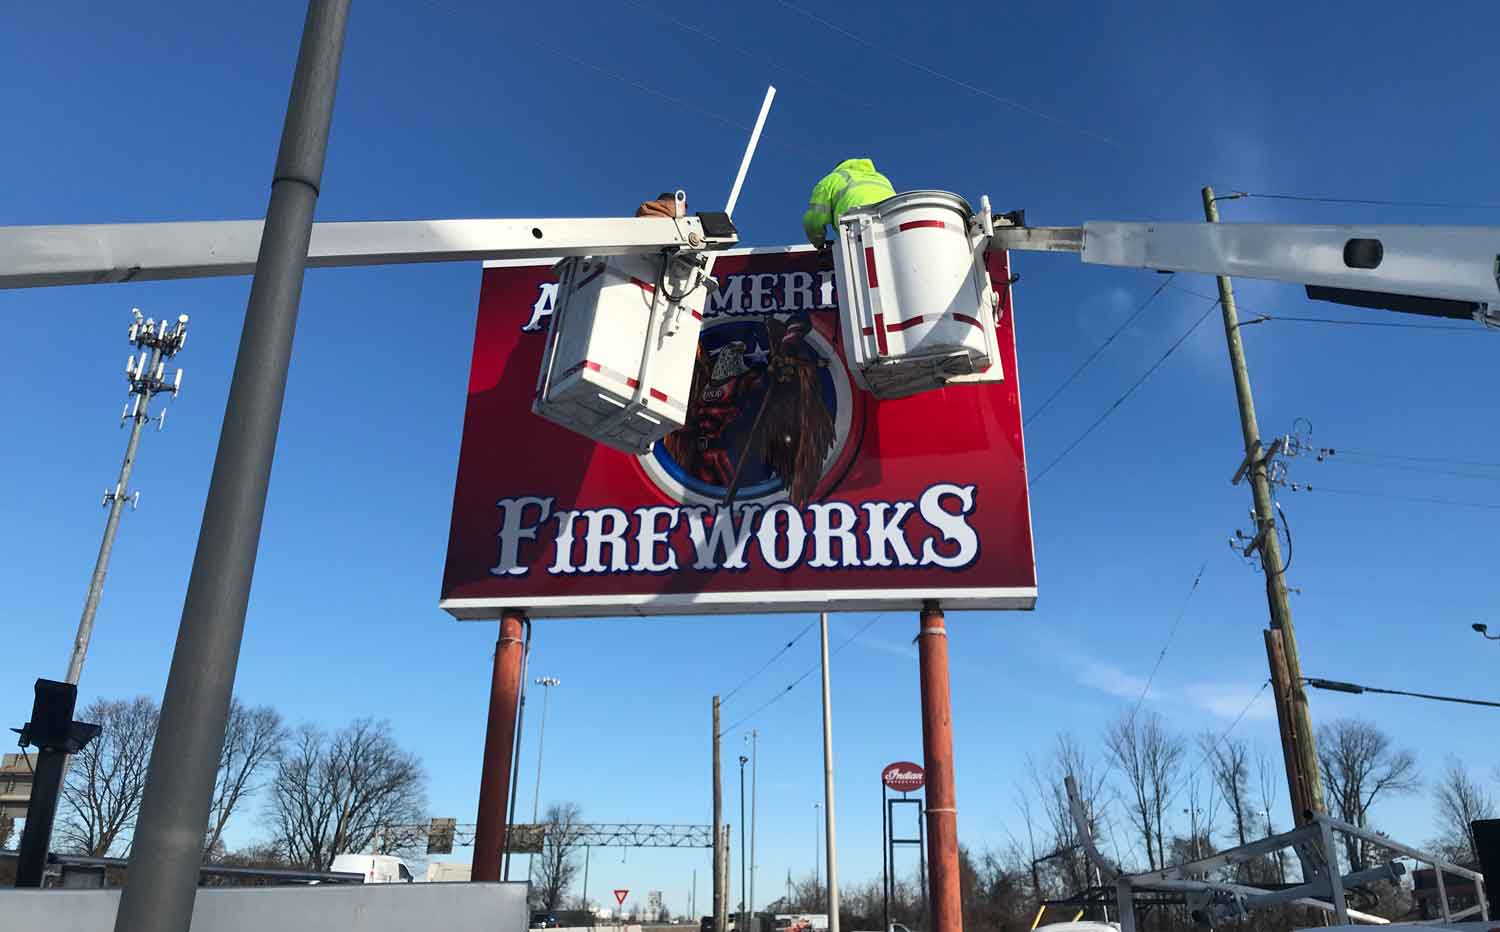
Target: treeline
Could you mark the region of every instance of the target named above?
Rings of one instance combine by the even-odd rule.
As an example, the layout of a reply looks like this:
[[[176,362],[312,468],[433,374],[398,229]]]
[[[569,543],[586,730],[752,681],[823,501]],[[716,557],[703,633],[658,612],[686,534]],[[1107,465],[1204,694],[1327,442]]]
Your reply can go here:
[[[285,866],[324,871],[338,854],[377,850],[396,852],[415,850],[427,837],[414,828],[426,819],[426,774],[418,756],[398,746],[387,722],[361,718],[331,732],[310,724],[290,727],[271,706],[248,706],[235,698],[231,708],[203,847],[205,861],[259,867]],[[53,837],[53,851],[92,856],[128,856],[160,716],[158,704],[143,696],[127,700],[95,700],[78,714],[79,719],[102,726],[98,737],[70,760]],[[253,823],[258,841],[236,850],[226,845],[229,829],[245,821]]]

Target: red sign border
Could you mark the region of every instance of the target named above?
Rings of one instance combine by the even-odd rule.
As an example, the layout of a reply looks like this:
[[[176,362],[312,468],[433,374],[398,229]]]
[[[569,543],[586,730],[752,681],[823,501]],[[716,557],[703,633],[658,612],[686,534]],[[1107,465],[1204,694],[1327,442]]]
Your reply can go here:
[[[533,618],[654,617],[664,615],[782,613],[817,611],[851,611],[870,612],[920,610],[925,601],[938,597],[946,610],[1034,610],[1038,591],[1036,585],[1016,587],[945,587],[935,592],[932,588],[904,588],[707,592],[548,596],[527,595],[516,599]],[[493,621],[512,605],[496,597],[440,599],[438,607],[460,621]],[[792,254],[814,251],[810,245],[737,248],[716,253],[722,256]],[[546,258],[484,261],[484,269],[551,264]],[[1013,319],[1010,328],[1011,378],[1019,379],[1015,329]],[[1026,501],[1028,536],[1034,542],[1034,523],[1029,495]],[[1021,438],[1021,463],[1026,463],[1024,433]],[[1008,303],[1007,311],[1013,315],[1014,307]]]

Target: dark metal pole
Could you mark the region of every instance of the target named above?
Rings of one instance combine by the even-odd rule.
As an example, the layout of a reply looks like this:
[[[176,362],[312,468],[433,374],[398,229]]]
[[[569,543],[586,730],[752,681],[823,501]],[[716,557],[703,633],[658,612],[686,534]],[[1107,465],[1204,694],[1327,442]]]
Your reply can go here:
[[[33,788],[19,850],[14,885],[18,887],[40,887],[46,868],[53,825],[68,755],[62,750],[43,749],[37,754],[33,777]]]
[[[315,207],[320,187],[350,0],[310,0],[288,105],[255,272],[203,518],[133,844],[129,883],[123,890],[115,925],[116,932],[187,932],[191,922],[205,831],[224,737],[271,472]]]

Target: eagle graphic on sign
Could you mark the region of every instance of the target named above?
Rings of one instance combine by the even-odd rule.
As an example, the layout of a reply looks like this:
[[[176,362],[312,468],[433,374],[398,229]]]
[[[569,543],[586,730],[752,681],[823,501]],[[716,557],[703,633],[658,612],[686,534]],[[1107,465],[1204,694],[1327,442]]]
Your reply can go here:
[[[751,333],[708,350],[699,342],[685,426],[663,440],[666,452],[681,468],[699,481],[725,490],[725,501],[730,505],[737,490],[750,473],[773,473],[795,507],[805,507],[816,489],[835,438],[834,420],[822,390],[819,372],[829,361],[807,344],[811,324],[805,315],[791,315],[786,321],[770,316],[754,325]]]

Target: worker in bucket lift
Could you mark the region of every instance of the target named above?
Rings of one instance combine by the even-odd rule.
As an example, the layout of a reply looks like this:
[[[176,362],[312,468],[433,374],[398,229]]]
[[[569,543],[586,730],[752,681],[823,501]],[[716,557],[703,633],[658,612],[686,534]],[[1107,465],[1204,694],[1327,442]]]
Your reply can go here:
[[[838,218],[851,209],[879,202],[895,195],[895,191],[887,178],[876,170],[870,159],[845,159],[813,187],[808,207],[803,219],[804,229],[808,239],[813,245],[821,249],[826,243],[826,226],[837,224]]]
[[[656,199],[642,202],[637,209],[634,216],[638,218],[645,217],[656,217],[673,218],[677,216],[677,207],[675,197],[672,192],[662,192]],[[686,206],[684,202],[684,211]]]

